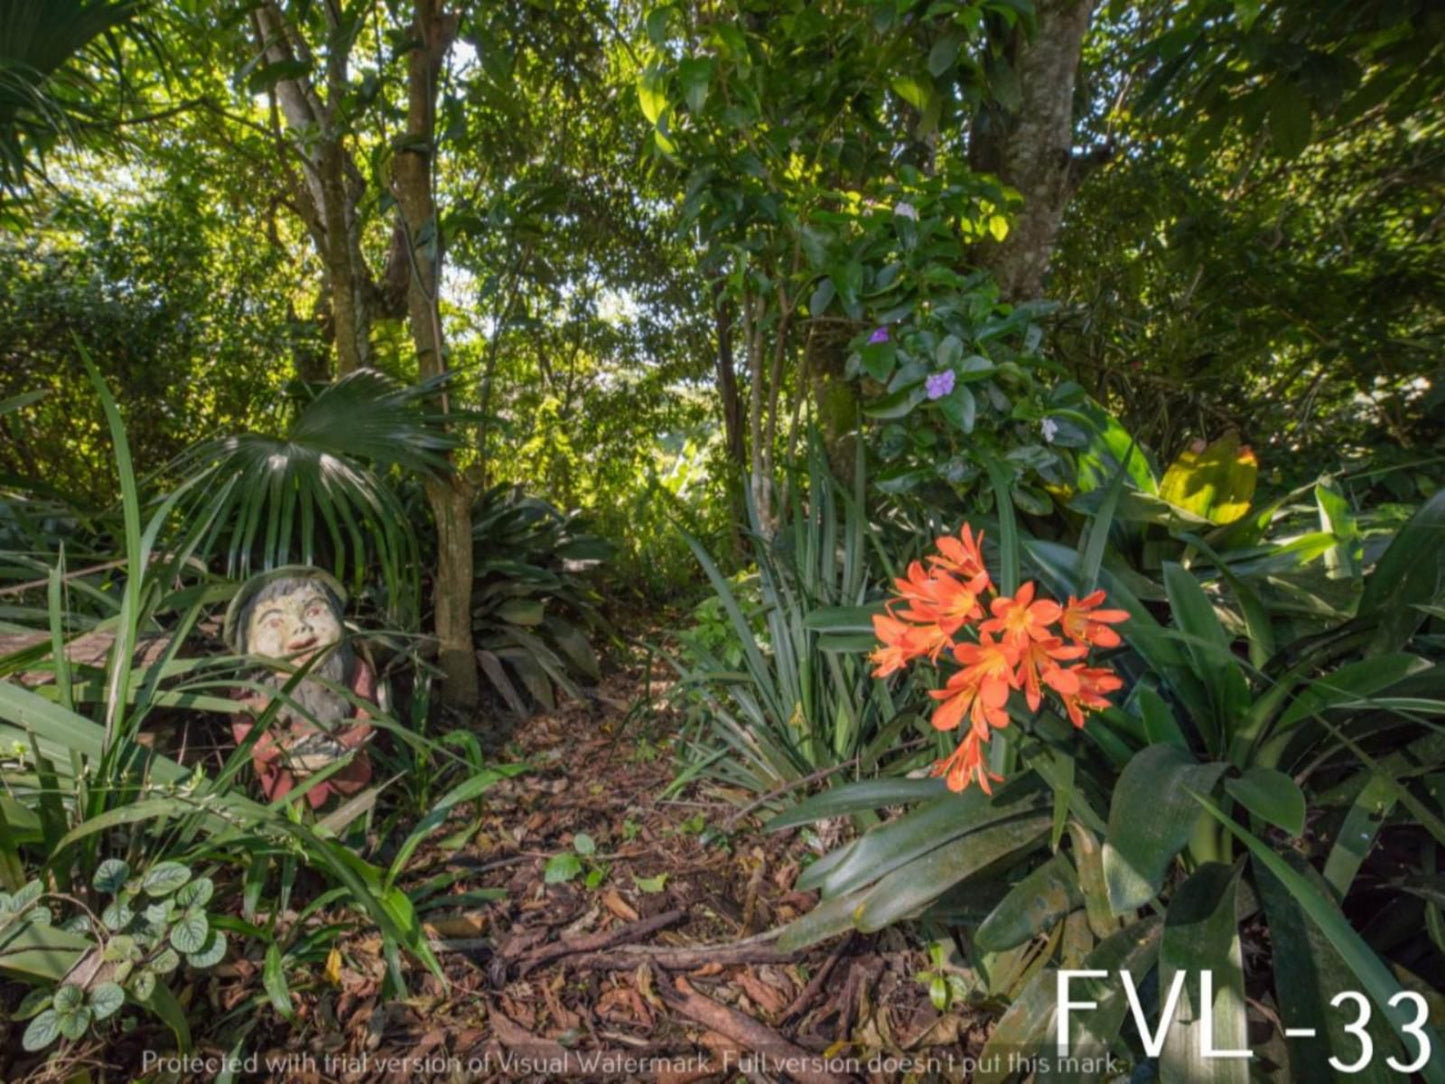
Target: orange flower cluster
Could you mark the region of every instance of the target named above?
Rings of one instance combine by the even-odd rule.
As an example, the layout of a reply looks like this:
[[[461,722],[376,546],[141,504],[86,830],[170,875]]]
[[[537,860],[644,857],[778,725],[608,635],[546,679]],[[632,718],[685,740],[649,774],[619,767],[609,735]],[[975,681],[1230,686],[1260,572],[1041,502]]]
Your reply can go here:
[[[967,730],[955,751],[936,765],[933,774],[946,776],[948,788],[959,792],[976,781],[987,794],[998,777],[987,771],[984,756],[992,730],[1008,726],[1007,701],[1012,691],[1021,691],[1030,710],[1037,712],[1047,691],[1056,698],[1075,727],[1083,727],[1087,713],[1109,707],[1107,695],[1123,686],[1113,669],[1089,666],[1085,660],[1092,648],[1114,648],[1122,642],[1112,626],[1127,619],[1126,611],[1099,608],[1106,597],[1101,589],[1080,599],[1070,596],[1067,605],[1036,597],[1034,583],[1024,583],[1012,597],[996,592],[981,555],[982,535],[964,524],[959,536],[939,538],[927,566],[912,561],[905,576],[896,580],[897,596],[873,622],[880,645],[871,655],[879,678],[901,670],[920,657],[936,664],[946,649],[962,668],[950,675],[945,687],[929,694],[940,702],[931,718],[935,729],[954,730],[967,719]],[[976,631],[976,641],[956,638],[965,628]]]

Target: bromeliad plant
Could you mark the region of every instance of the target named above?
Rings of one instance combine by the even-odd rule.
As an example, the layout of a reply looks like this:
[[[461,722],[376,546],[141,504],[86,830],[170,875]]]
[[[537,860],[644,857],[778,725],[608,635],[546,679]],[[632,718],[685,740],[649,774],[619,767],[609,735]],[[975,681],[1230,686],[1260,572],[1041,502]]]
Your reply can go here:
[[[885,677],[924,657],[935,667],[941,657],[950,657],[962,667],[950,674],[944,687],[929,692],[939,703],[930,720],[937,731],[950,732],[967,723],[957,748],[934,767],[934,774],[945,776],[949,790],[959,792],[976,782],[987,795],[1002,777],[990,771],[986,755],[993,730],[1009,726],[1008,698],[1021,691],[1030,712],[1038,713],[1046,696],[1057,703],[1076,728],[1083,728],[1087,715],[1111,706],[1106,694],[1120,690],[1123,682],[1111,668],[1088,665],[1086,659],[1094,648],[1116,648],[1122,641],[1111,626],[1128,619],[1125,610],[1100,609],[1106,594],[1100,589],[1080,599],[1070,594],[1067,605],[1037,597],[1034,583],[1025,583],[1011,596],[996,589],[982,557],[983,534],[965,524],[957,537],[941,536],[926,565],[915,560],[895,583],[898,594],[886,613],[872,618],[881,646],[872,654],[876,677]]]

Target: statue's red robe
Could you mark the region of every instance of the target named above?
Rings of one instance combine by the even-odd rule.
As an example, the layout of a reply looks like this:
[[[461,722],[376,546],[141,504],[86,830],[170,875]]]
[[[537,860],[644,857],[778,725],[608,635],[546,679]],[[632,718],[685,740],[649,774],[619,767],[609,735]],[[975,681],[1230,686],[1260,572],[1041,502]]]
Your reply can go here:
[[[279,733],[274,725],[261,735],[252,750],[253,765],[265,797],[272,801],[287,795],[299,784],[297,778],[283,766],[282,747],[297,742],[319,729],[308,724],[298,723]],[[372,769],[366,752],[360,749],[347,765],[306,792],[305,797],[313,809],[321,808],[333,795],[349,796],[361,790],[372,779]],[[348,728],[331,732],[347,749],[357,749],[368,741],[373,731],[367,711],[358,708]],[[267,698],[253,694],[245,699],[253,714],[237,715],[232,724],[233,735],[238,744],[244,741],[255,726],[255,715],[262,714],[269,702]],[[375,675],[364,659],[357,658],[350,690],[359,699],[375,703]]]

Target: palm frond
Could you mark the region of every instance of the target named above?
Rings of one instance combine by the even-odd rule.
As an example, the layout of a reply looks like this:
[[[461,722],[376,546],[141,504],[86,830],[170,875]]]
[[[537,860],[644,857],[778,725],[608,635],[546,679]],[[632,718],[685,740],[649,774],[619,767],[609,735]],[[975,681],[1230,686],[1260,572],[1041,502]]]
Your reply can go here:
[[[410,517],[385,475],[389,468],[438,477],[453,469],[445,455],[458,441],[443,428],[442,416],[430,406],[440,387],[436,380],[408,388],[373,370],[361,370],[336,381],[302,409],[283,436],[249,433],[205,442],[186,452],[173,467],[184,477],[186,520],[207,525],[198,548],[201,555],[223,560],[226,574],[237,578],[296,561],[330,568],[339,579],[360,584],[365,570],[375,567],[386,590],[379,607],[404,626],[416,620],[420,592],[418,544]]]
[[[80,61],[97,40],[126,22],[142,5],[134,0],[0,0],[0,188],[17,189],[39,168],[40,155],[53,140],[73,134],[77,123],[92,119],[93,109],[84,94],[66,93],[66,84],[82,91],[91,84]]]

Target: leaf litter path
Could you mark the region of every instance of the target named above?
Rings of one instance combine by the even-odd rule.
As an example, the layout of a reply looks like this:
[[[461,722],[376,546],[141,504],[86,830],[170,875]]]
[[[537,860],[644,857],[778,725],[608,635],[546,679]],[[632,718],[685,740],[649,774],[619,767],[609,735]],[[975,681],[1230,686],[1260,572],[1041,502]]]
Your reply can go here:
[[[988,1027],[966,1007],[939,1014],[916,975],[928,966],[926,955],[896,931],[846,938],[792,956],[779,952],[766,932],[815,906],[817,896],[791,887],[809,852],[798,832],[764,833],[754,816],[731,823],[737,806],[704,785],[693,785],[672,800],[659,799],[676,771],[666,732],[677,720],[664,710],[629,717],[628,707],[658,684],[635,665],[607,677],[595,700],[567,704],[520,726],[515,749],[530,770],[487,791],[482,826],[462,850],[425,850],[408,878],[409,889],[441,875],[461,875],[445,894],[425,899],[427,930],[449,981],[444,985],[418,967],[407,974],[413,996],[402,1002],[383,998],[380,943],[375,937],[343,941],[329,972],[292,991],[298,1022],[266,1027],[261,1064],[275,1066],[268,1078],[291,1081],[514,1080],[799,1081],[963,1079],[967,1056],[977,1057]],[[235,985],[255,994],[260,961],[242,961]],[[503,898],[478,903],[474,894],[483,889],[505,890]]]

